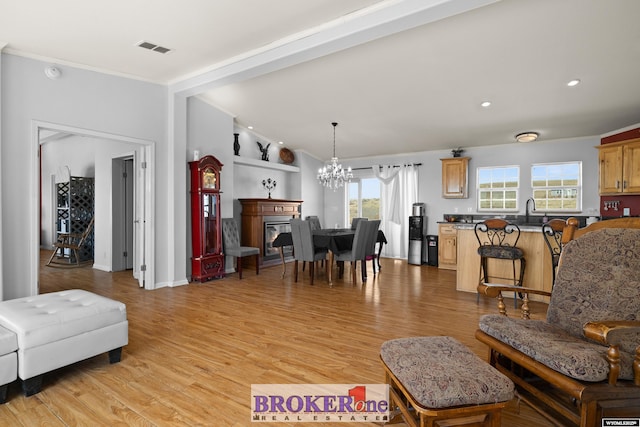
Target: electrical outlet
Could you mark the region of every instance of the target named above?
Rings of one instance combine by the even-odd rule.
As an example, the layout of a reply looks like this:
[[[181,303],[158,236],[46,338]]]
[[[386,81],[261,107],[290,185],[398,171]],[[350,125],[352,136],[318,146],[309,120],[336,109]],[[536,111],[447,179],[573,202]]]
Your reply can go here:
[[[458,213],[458,209],[456,206],[454,209],[454,213]]]
[[[468,213],[472,213],[473,212],[473,208],[472,207],[468,207],[467,210]]]
[[[630,216],[630,208],[626,207],[624,208],[623,209],[623,216]]]

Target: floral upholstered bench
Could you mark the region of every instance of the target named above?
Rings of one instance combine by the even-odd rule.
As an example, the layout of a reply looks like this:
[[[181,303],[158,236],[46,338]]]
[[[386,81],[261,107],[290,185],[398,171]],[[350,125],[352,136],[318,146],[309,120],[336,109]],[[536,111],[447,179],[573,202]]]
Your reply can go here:
[[[390,410],[398,408],[407,424],[411,426],[433,425],[434,421],[447,420],[447,424],[456,419],[463,419],[466,424],[473,418],[476,425],[497,427],[501,425],[501,411],[514,396],[514,385],[510,380],[477,356],[461,343],[453,338],[444,336],[400,338],[384,342],[381,347],[380,355],[385,372],[386,381],[390,387]]]

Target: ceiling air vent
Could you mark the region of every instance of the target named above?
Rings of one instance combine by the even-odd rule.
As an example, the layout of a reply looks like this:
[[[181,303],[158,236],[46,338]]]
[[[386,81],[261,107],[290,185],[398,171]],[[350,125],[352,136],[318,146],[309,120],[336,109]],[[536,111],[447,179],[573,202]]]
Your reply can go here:
[[[172,50],[168,48],[151,43],[147,41],[141,41],[136,44],[136,45],[142,48],[164,54],[171,52]]]

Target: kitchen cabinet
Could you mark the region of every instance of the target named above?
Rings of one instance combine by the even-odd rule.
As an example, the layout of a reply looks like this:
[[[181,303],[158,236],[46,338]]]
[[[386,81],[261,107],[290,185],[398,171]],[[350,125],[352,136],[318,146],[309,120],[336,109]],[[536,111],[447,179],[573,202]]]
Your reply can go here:
[[[599,195],[640,194],[640,138],[637,139],[602,145],[597,147],[599,150]]]
[[[468,165],[470,158],[468,157],[458,157],[456,158],[451,158],[441,159],[442,165],[442,198],[468,198]]]
[[[457,230],[454,224],[439,224],[439,231],[438,238],[439,242],[438,255],[438,267],[443,269],[456,270],[457,266]]]

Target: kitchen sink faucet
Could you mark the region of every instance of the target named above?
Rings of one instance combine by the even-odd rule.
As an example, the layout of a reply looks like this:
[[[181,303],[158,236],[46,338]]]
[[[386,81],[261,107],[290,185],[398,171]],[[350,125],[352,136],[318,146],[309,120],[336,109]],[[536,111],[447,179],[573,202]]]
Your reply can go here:
[[[535,200],[532,198],[528,198],[530,199],[527,199],[525,207],[525,223],[528,224],[530,219],[530,205],[530,201],[533,205],[533,209],[531,211],[532,212],[534,212],[536,208],[535,204]]]

